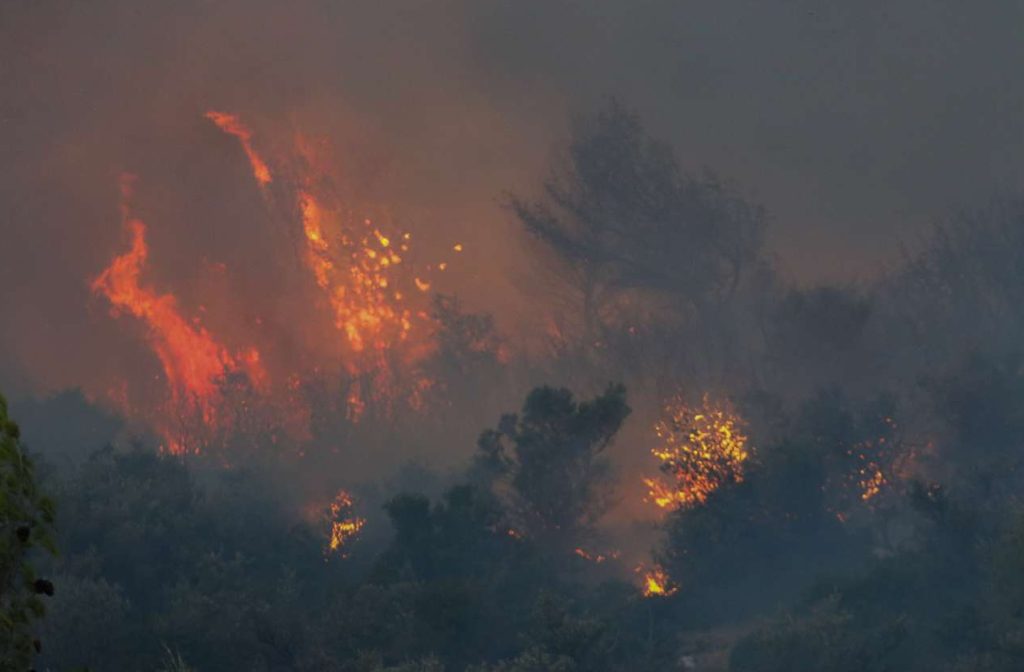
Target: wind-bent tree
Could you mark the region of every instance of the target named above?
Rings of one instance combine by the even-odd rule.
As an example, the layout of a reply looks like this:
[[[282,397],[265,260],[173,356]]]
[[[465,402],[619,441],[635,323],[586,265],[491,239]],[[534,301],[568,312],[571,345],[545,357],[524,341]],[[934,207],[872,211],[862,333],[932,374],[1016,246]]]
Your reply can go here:
[[[8,416],[6,400],[0,394],[0,670],[25,670],[30,669],[33,655],[41,649],[40,641],[34,638],[33,621],[43,616],[45,608],[40,596],[53,594],[52,582],[37,577],[30,562],[31,550],[40,547],[52,553],[56,552],[53,538],[54,504],[38,490],[32,463],[19,444],[20,429]]]
[[[670,146],[649,137],[637,117],[613,99],[593,117],[577,120],[568,147],[543,183],[541,199],[533,201],[512,195],[508,205],[525,228],[555,260],[556,269],[576,294],[582,316],[585,342],[599,341],[616,321],[616,304],[631,292],[639,292],[652,299],[667,300],[677,314],[700,318],[736,293],[742,281],[760,267],[764,222],[762,210],[747,203],[710,175],[697,178],[684,174]]]
[[[507,494],[517,523],[523,526],[523,531],[550,548],[571,547],[587,533],[606,508],[605,490],[601,487],[609,480],[609,465],[602,455],[630,412],[622,385],[612,385],[601,395],[589,401],[577,402],[569,390],[544,386],[533,390],[527,397],[520,415],[505,415],[496,429],[484,431],[479,440],[478,468],[493,479],[492,484]]]

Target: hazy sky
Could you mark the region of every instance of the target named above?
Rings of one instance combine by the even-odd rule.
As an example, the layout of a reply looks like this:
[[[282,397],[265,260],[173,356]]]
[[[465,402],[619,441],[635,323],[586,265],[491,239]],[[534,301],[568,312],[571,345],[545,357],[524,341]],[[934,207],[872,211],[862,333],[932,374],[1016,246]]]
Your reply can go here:
[[[508,295],[521,260],[508,217],[496,205],[502,192],[536,186],[554,143],[564,136],[569,114],[590,110],[609,94],[638,109],[655,134],[672,141],[687,168],[710,167],[768,208],[772,218],[771,242],[787,276],[805,281],[867,277],[893,258],[900,240],[913,240],[929,220],[1016,188],[1024,179],[1024,86],[1017,74],[1024,61],[1024,3],[941,0],[779,1],[527,0],[270,2],[266,0],[151,2],[8,0],[0,6],[0,265],[0,380],[26,377],[45,387],[66,385],[120,355],[98,345],[116,337],[103,307],[90,300],[86,284],[124,244],[117,218],[116,177],[123,169],[141,173],[157,223],[153,235],[158,280],[193,258],[230,257],[260,238],[261,220],[235,143],[213,131],[200,115],[207,108],[234,109],[266,127],[286,123],[333,136],[348,152],[350,178],[368,201],[386,202],[429,223],[438,237],[458,237],[477,253],[461,272],[468,292]]]

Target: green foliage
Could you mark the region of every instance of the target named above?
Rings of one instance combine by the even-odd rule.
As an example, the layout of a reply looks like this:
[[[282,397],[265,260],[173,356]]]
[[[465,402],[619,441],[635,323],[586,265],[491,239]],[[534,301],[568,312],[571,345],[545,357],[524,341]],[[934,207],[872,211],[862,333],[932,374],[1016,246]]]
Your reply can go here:
[[[0,395],[0,670],[27,670],[40,645],[34,637],[34,622],[45,614],[42,595],[53,595],[54,589],[50,581],[37,577],[31,558],[32,551],[37,548],[51,554],[57,554],[53,531],[55,508],[54,502],[40,492],[32,463],[19,444],[20,428],[8,417],[6,400]]]

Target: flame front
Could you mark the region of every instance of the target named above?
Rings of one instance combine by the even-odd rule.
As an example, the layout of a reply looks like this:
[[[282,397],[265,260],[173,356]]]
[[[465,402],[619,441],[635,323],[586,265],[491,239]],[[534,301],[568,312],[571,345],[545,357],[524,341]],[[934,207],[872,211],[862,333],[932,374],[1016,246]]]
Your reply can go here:
[[[253,349],[234,355],[195,320],[191,322],[182,316],[177,299],[171,294],[160,294],[140,282],[148,257],[148,248],[145,237],[146,229],[143,221],[130,215],[129,205],[134,177],[124,176],[121,181],[123,223],[132,240],[129,251],[117,257],[92,283],[91,290],[108,298],[114,315],[128,314],[144,322],[147,328],[147,340],[161,362],[170,393],[174,413],[177,417],[197,415],[205,425],[217,424],[221,382],[231,374],[244,374],[251,383],[257,384],[265,378],[258,351]],[[167,437],[169,450],[180,452],[187,449],[178,438]]]
[[[661,444],[651,451],[661,462],[660,470],[671,479],[670,483],[655,479],[644,479],[651,500],[659,507],[668,509],[687,508],[704,503],[710,494],[727,482],[741,482],[743,478],[743,466],[749,456],[746,437],[741,428],[743,422],[727,407],[714,405],[706,395],[700,408],[693,408],[677,398],[665,408],[665,415],[654,427]]]
[[[214,429],[228,429],[229,417],[236,411],[251,413],[255,406],[234,410],[225,398],[224,381],[257,391],[260,413],[270,412],[278,428],[296,438],[308,437],[310,412],[302,406],[302,383],[309,378],[341,374],[346,418],[353,422],[369,411],[388,418],[399,403],[416,411],[425,407],[425,394],[438,385],[426,374],[428,358],[437,350],[435,320],[430,314],[431,270],[444,271],[447,261],[419,267],[408,259],[412,236],[352,215],[337,203],[340,190],[332,177],[332,162],[319,155],[321,145],[296,136],[292,155],[277,156],[275,164],[289,168],[277,176],[277,189],[267,189],[272,179],[270,168],[253,143],[253,133],[235,114],[210,110],[204,117],[242,144],[269,217],[278,218],[301,238],[301,264],[311,273],[310,291],[319,292],[323,301],[298,305],[323,310],[330,320],[322,334],[308,340],[312,353],[269,352],[277,388],[273,387],[256,348],[234,352],[191,316],[185,317],[173,293],[160,294],[141,283],[149,252],[144,222],[129,215],[132,179],[122,180],[123,225],[131,237],[131,250],[118,256],[92,283],[92,290],[108,298],[116,314],[128,314],[147,324],[147,340],[163,366],[172,407],[154,420],[173,452],[198,450]],[[185,440],[168,429],[183,419],[199,427],[203,441]],[[260,344],[267,347],[269,330],[258,334]],[[128,393],[121,388],[122,408],[128,409]],[[276,431],[262,433],[276,443]],[[295,355],[314,354],[316,361]],[[461,253],[461,243],[450,248]]]

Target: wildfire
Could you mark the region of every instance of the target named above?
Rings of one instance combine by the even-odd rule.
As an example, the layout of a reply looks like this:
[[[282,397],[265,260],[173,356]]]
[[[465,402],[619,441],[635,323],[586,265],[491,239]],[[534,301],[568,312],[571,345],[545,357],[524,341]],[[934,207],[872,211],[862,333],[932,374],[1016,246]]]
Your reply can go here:
[[[354,227],[333,237],[333,247],[328,241],[324,228],[328,213],[312,195],[302,191],[300,200],[309,264],[318,285],[329,293],[336,326],[343,334],[351,351],[358,353],[371,349],[384,350],[408,339],[417,315],[405,304],[405,296],[399,286],[401,278],[398,269],[403,260],[399,253],[408,251],[409,234],[405,234],[398,250],[393,247],[389,238],[380,233],[369,220],[365,220],[361,229]]]
[[[579,547],[576,547],[573,552],[575,555],[595,564],[601,564],[611,559],[615,559],[619,558],[620,554],[618,551],[613,551],[607,554],[591,552]]]
[[[251,384],[259,385],[265,378],[258,351],[251,349],[234,355],[200,325],[197,317],[191,321],[182,316],[177,299],[171,294],[160,294],[155,290],[140,283],[146,265],[149,251],[145,240],[146,226],[140,219],[131,216],[129,207],[134,177],[123,176],[121,182],[123,224],[131,237],[130,250],[116,258],[92,283],[91,290],[106,297],[111,304],[113,315],[128,314],[144,322],[147,328],[147,339],[161,363],[169,389],[174,412],[177,417],[198,415],[204,424],[213,425],[218,421],[221,384],[231,374],[243,374]],[[168,437],[168,450],[179,453],[190,449],[178,438]]]
[[[344,558],[348,555],[344,547],[359,535],[365,524],[366,520],[354,515],[354,503],[350,494],[344,490],[339,490],[328,508],[330,528],[330,535],[327,548],[324,553],[331,554],[337,554]]]
[[[236,137],[239,141],[249,160],[254,177],[261,187],[271,183],[271,174],[267,165],[253,147],[251,139],[253,134],[241,121],[236,115],[215,111],[209,111],[204,115],[224,132]]]
[[[347,416],[357,421],[371,404],[387,413],[401,396],[413,409],[423,407],[423,393],[435,384],[418,370],[418,364],[434,350],[433,325],[423,300],[416,300],[415,294],[428,292],[432,285],[411,268],[404,258],[410,249],[411,233],[388,233],[367,220],[357,221],[348,217],[332,202],[331,175],[320,153],[324,143],[312,142],[298,134],[293,148],[300,159],[294,186],[295,209],[289,206],[278,211],[297,211],[301,220],[305,262],[332,313],[334,325],[341,334],[342,365],[351,382],[346,396]],[[234,115],[209,111],[206,116],[227,133],[238,137],[251,162],[255,179],[262,185],[270,181],[269,169],[251,145],[251,133]],[[443,270],[448,266],[442,261],[436,268]],[[461,253],[461,243],[452,248]]]
[[[332,179],[331,162],[317,154],[326,143],[308,143],[300,136],[295,139],[294,155],[277,156],[275,164],[290,167],[284,180],[277,174],[278,189],[265,189],[272,179],[268,164],[253,145],[253,134],[236,115],[212,110],[204,115],[223,132],[237,138],[245,152],[269,215],[281,219],[301,240],[299,265],[311,274],[310,292],[319,292],[323,301],[309,303],[310,310],[323,310],[333,324],[315,344],[317,360],[298,370],[274,368],[275,388],[256,349],[233,351],[204,327],[197,316],[185,316],[172,292],[161,294],[141,282],[149,254],[144,223],[129,213],[132,178],[122,179],[122,220],[131,240],[130,250],[116,257],[92,283],[92,290],[110,300],[115,315],[128,314],[147,326],[147,340],[161,362],[169,391],[169,407],[155,422],[173,452],[197,451],[213,430],[231,429],[236,415],[270,412],[273,429],[259,433],[276,443],[277,428],[296,438],[309,438],[310,412],[302,395],[302,383],[310,377],[340,374],[339,400],[343,400],[347,418],[354,421],[370,411],[386,417],[401,403],[417,411],[425,407],[425,395],[438,386],[428,374],[427,359],[437,350],[436,323],[430,313],[432,284],[429,272],[447,269],[447,261],[420,267],[411,258],[412,235],[354,216],[336,202],[340,190]],[[186,440],[168,429],[183,420],[199,429],[201,441]],[[231,390],[241,384],[241,393],[258,392],[231,406],[225,398],[227,381]],[[289,353],[270,352],[275,368],[298,360]],[[128,394],[121,388],[122,408],[128,408]],[[461,243],[451,248],[461,253]]]
[[[330,182],[329,176],[316,167],[326,163],[318,158],[315,146],[300,137],[296,142],[296,150],[304,159],[305,174],[301,177],[296,195],[305,243],[305,262],[332,313],[334,325],[341,335],[340,344],[344,359],[343,366],[351,381],[347,398],[348,416],[358,421],[370,403],[387,413],[401,397],[412,408],[422,408],[422,393],[434,385],[419,369],[419,364],[435,350],[433,321],[428,313],[426,300],[416,295],[429,291],[431,286],[407,259],[412,244],[410,232],[390,232],[368,219],[359,220],[346,216],[320,185]]]
[[[671,484],[655,479],[644,479],[651,501],[661,508],[688,508],[705,502],[710,494],[727,482],[741,482],[743,478],[743,464],[749,457],[748,440],[742,430],[742,421],[726,406],[717,406],[705,395],[700,407],[694,408],[677,399],[665,407],[665,416],[654,427],[661,444],[651,451],[661,462],[660,470],[671,479]]]
[[[665,570],[659,565],[655,565],[649,569],[645,569],[642,564],[636,568],[637,573],[642,575],[642,590],[643,596],[647,598],[656,597],[667,597],[673,595],[678,592],[679,588],[671,579]]]

